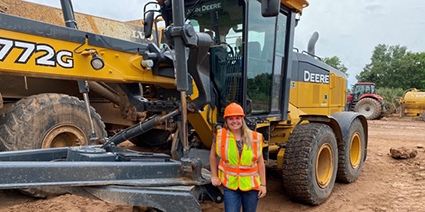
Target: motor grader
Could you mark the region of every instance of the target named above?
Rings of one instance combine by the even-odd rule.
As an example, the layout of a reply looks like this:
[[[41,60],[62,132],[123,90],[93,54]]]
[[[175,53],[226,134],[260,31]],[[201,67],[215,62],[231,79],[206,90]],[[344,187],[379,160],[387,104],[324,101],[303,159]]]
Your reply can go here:
[[[24,105],[36,99],[46,99],[50,98],[61,99],[69,99],[72,103],[67,104],[69,109],[73,111],[75,116],[85,117],[84,102],[71,100],[74,96],[83,100],[83,94],[79,92],[78,85],[75,80],[71,80],[64,78],[48,78],[35,75],[3,75],[0,79],[0,89],[4,102],[4,107],[0,109],[6,116],[0,119],[0,126],[12,120],[11,114],[21,111],[21,109],[12,107],[15,103]],[[148,112],[137,112],[134,106],[130,104],[126,96],[116,83],[88,81],[90,88],[89,100],[94,114],[93,120],[98,132],[111,135],[115,132],[144,120]],[[39,137],[33,137],[28,148],[40,148],[61,147],[75,145],[83,145],[94,144],[87,138],[91,136],[89,122],[82,122],[76,118],[65,123],[60,120],[52,120],[56,128],[41,126],[37,129],[32,129],[31,131],[39,131]],[[122,22],[75,12],[75,19],[78,23],[78,29],[85,31],[139,43],[159,43],[159,35],[155,33],[149,38],[144,38],[142,20],[137,20]],[[4,13],[57,25],[65,26],[61,9],[19,0],[1,0],[0,5]],[[144,146],[157,145],[167,142],[170,135],[176,128],[174,123],[169,122],[158,126],[154,129],[131,140],[135,144]],[[39,112],[53,106],[53,104],[38,106],[38,110],[26,111],[25,116],[39,116]],[[27,135],[24,133],[13,135],[13,140],[26,139]],[[150,85],[146,84],[141,85],[145,91],[144,96],[149,96]],[[16,150],[25,148],[21,146],[7,145],[6,150]],[[69,110],[65,109],[56,111],[56,116],[61,116]],[[18,122],[14,127],[21,128],[25,131],[30,131]],[[154,137],[158,142],[154,144],[148,142]],[[16,112],[6,111],[10,108]],[[76,110],[73,108],[82,108]]]
[[[294,32],[298,16],[309,3],[304,0],[279,1],[275,0],[235,0],[157,1],[159,9],[145,10],[144,15],[144,35],[147,39],[152,33],[152,26],[159,17],[154,15],[158,12],[166,24],[162,34],[166,42],[159,46],[155,42],[138,43],[78,30],[70,0],[61,0],[66,27],[45,23],[0,13],[0,71],[5,75],[33,76],[77,81],[85,103],[76,109],[86,110],[87,116],[76,116],[72,111],[57,117],[56,112],[67,108],[77,99],[48,94],[46,98],[33,98],[25,103],[12,106],[13,118],[0,129],[0,140],[5,147],[12,141],[25,148],[31,147],[31,139],[35,138],[32,126],[53,127],[51,120],[60,119],[65,123],[77,120],[89,123],[88,139],[99,145],[13,151],[0,153],[0,189],[10,189],[60,187],[68,192],[121,205],[149,206],[165,211],[200,211],[199,198],[207,198],[222,203],[222,193],[210,184],[207,170],[209,150],[215,132],[224,122],[223,115],[225,106],[234,101],[244,106],[248,126],[264,135],[263,156],[266,162],[276,161],[283,178],[284,189],[293,200],[313,205],[321,204],[330,196],[336,180],[347,183],[354,182],[360,174],[367,151],[367,122],[365,117],[358,113],[341,112],[345,106],[346,79],[344,74],[306,54],[293,51]],[[149,112],[149,118],[108,138],[102,132],[102,125],[92,120],[97,116],[89,107],[89,85],[87,81],[116,82],[138,112]],[[162,123],[168,121],[176,123],[177,129],[172,141],[171,156],[159,153],[143,153],[117,147],[120,143],[145,133]],[[54,102],[53,106],[43,110],[37,118],[23,116],[21,111],[32,111]],[[29,134],[25,139],[13,140],[11,136],[16,133]],[[25,131],[14,127],[16,121],[29,128]],[[153,93],[145,90],[140,84],[149,86]]]

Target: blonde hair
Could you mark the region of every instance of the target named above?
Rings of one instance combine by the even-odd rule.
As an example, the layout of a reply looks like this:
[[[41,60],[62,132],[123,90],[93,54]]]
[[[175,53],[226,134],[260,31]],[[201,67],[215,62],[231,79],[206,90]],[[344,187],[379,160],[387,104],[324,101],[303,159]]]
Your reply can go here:
[[[252,135],[251,131],[248,127],[243,117],[242,119],[241,136],[242,140],[249,150],[250,149],[252,148]],[[227,123],[227,119],[226,119],[224,124],[223,127],[228,130],[229,130]]]

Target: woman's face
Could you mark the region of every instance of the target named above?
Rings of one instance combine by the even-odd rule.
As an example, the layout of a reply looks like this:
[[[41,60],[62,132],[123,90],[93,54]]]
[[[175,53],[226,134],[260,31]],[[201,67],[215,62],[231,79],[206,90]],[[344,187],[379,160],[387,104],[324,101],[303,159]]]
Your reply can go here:
[[[226,118],[227,124],[227,125],[231,131],[237,130],[241,129],[242,125],[242,117],[240,116],[231,116]]]

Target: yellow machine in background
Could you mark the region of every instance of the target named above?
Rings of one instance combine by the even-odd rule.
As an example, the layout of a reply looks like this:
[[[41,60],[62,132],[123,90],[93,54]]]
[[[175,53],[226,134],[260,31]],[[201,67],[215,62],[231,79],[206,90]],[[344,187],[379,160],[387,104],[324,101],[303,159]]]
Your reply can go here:
[[[420,116],[425,122],[425,92],[421,92],[420,90],[414,88],[405,91],[401,99],[400,100],[401,108],[400,115],[401,117],[408,116]]]
[[[145,25],[142,42],[135,42],[114,38],[100,32],[100,26],[84,31],[75,29],[71,7],[64,7],[63,12],[68,28],[4,14],[0,14],[0,22],[9,24],[0,25],[0,70],[2,80],[19,79],[22,94],[13,96],[14,86],[1,88],[4,115],[0,120],[0,150],[15,150],[48,147],[58,147],[105,142],[101,148],[114,154],[115,146],[128,139],[143,136],[143,144],[158,145],[166,143],[170,134],[163,131],[176,129],[172,142],[171,154],[173,159],[182,161],[178,172],[171,168],[156,172],[153,168],[144,174],[150,177],[155,173],[180,174],[197,178],[183,183],[196,187],[191,192],[205,185],[207,181],[196,175],[194,161],[200,160],[204,166],[208,166],[209,149],[215,132],[224,122],[223,115],[225,106],[234,101],[243,106],[248,126],[264,135],[263,154],[265,161],[277,160],[277,168],[281,171],[285,189],[292,199],[308,204],[317,205],[327,200],[336,181],[351,183],[358,178],[367,155],[367,139],[368,135],[366,118],[358,113],[342,112],[345,105],[346,75],[314,58],[313,52],[294,52],[293,47],[296,18],[309,3],[304,0],[258,0],[178,1],[158,1],[159,10],[145,11]],[[116,113],[118,107],[121,117],[131,117],[132,122],[143,121],[107,138],[103,123],[106,122],[109,132],[117,129],[112,116]],[[166,26],[163,32],[164,44],[160,45],[150,40],[154,12],[160,12]],[[61,94],[62,80],[78,84],[73,86],[74,92],[65,91],[66,95]],[[162,199],[158,197],[150,201],[140,198],[129,198],[140,204],[152,204]],[[76,14],[75,20],[86,20],[91,24],[98,18]],[[47,90],[35,89],[44,80],[51,80]],[[87,97],[89,88],[93,88],[94,94]],[[89,106],[89,102],[97,109],[98,114]],[[34,83],[26,77],[36,77]],[[200,195],[191,193],[191,198]],[[102,108],[101,103],[110,105]]]

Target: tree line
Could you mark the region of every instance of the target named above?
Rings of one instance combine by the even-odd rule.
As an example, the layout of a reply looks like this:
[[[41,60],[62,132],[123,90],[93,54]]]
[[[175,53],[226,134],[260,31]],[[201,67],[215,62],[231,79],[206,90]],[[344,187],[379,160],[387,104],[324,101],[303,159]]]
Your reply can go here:
[[[416,88],[421,89],[425,88],[425,52],[414,53],[407,50],[407,47],[398,45],[394,46],[390,46],[382,44],[379,44],[374,50],[371,58],[371,62],[365,66],[362,72],[356,76],[356,80],[365,82],[367,81],[375,83],[377,87],[397,88],[401,88],[404,90],[411,88]]]
[[[404,91],[411,88],[416,88],[422,91],[425,91],[425,52],[419,52],[417,53],[408,51],[407,47],[398,45],[392,46],[382,44],[378,44],[375,48],[371,57],[370,61],[356,77],[358,82],[371,82],[375,83],[377,89],[376,92],[383,97],[389,111],[395,111],[400,105],[399,98],[403,96]],[[323,58],[322,61],[346,74],[348,78],[348,68],[346,68],[337,56]]]
[[[356,76],[357,82],[371,82],[375,83],[377,88],[388,88],[405,90],[411,88],[416,88],[425,90],[425,52],[421,52],[417,53],[408,51],[407,47],[398,45],[392,46],[382,44],[378,44],[375,48],[371,57],[370,63],[366,64],[362,72]],[[342,63],[337,56],[324,58],[322,60],[329,65],[347,74],[348,70]]]

